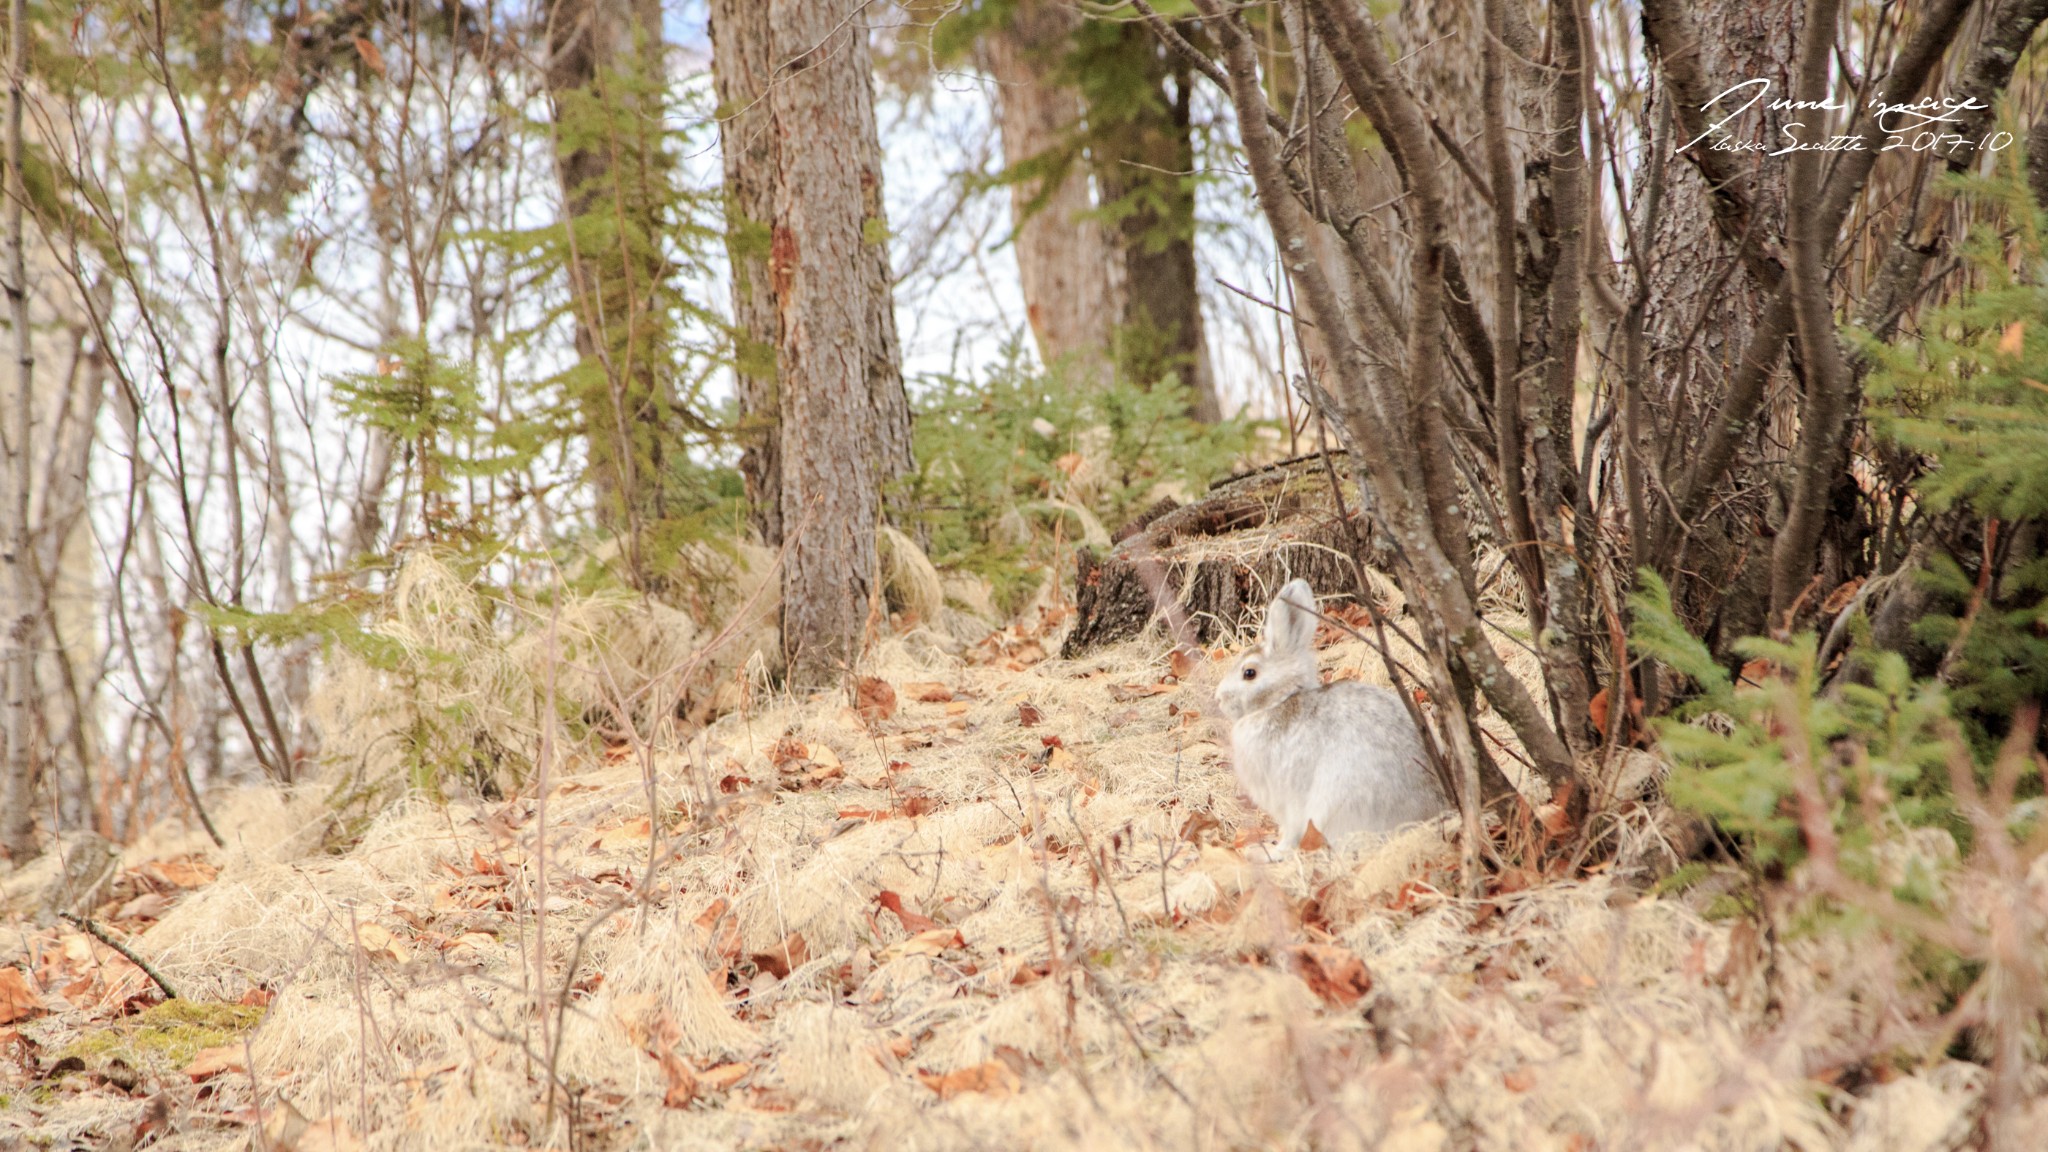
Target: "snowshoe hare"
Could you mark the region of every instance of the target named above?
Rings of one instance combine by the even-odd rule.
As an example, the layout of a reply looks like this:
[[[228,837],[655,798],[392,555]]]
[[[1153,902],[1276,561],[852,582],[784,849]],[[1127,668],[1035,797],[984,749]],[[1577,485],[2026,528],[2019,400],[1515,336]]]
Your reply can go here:
[[[1283,853],[1297,848],[1310,821],[1331,841],[1358,834],[1384,834],[1401,826],[1437,816],[1449,808],[1407,709],[1393,690],[1352,681],[1320,684],[1313,642],[1317,621],[1314,596],[1306,580],[1294,579],[1270,603],[1260,644],[1230,666],[1216,692],[1219,709],[1230,720],[1234,770],[1247,795],[1278,822]]]

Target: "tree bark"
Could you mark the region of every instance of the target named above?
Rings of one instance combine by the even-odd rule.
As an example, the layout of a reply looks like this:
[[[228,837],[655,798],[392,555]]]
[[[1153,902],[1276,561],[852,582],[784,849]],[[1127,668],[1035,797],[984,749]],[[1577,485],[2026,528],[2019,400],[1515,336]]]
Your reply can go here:
[[[6,480],[0,488],[1,550],[7,569],[7,603],[0,616],[5,632],[5,763],[1,768],[0,850],[16,863],[34,854],[36,801],[42,775],[44,745],[37,733],[36,647],[42,638],[48,607],[44,583],[37,570],[30,516],[34,420],[33,353],[27,290],[24,208],[26,194],[22,174],[27,31],[25,0],[11,0],[9,7],[8,102],[5,127],[5,287],[13,347],[14,369],[4,416]]]
[[[856,0],[717,1],[713,6],[714,68],[722,106],[721,133],[728,176],[728,246],[735,256],[735,311],[744,422],[753,437],[745,467],[764,538],[787,546],[782,571],[782,645],[790,683],[802,689],[828,685],[849,669],[863,648],[876,590],[875,530],[881,519],[884,486],[911,468],[908,401],[903,389],[891,294],[879,148],[865,26]]]
[[[1083,89],[1086,97],[1095,175],[1107,217],[1113,221],[1123,272],[1124,296],[1116,360],[1121,373],[1144,386],[1173,373],[1192,390],[1190,415],[1206,423],[1221,419],[1221,408],[1204,335],[1195,247],[1195,210],[1191,108],[1192,78],[1187,62],[1171,58],[1144,25],[1136,22],[1094,22],[1088,27],[1092,41],[1085,54]]]
[[[741,447],[739,466],[745,483],[753,525],[764,542],[774,547],[783,541],[779,404],[775,354],[782,338],[768,266],[779,148],[773,124],[770,81],[776,69],[761,0],[710,0],[710,27],[725,185],[726,243],[732,278],[734,369],[741,423],[735,431]]]
[[[553,0],[548,16],[545,79],[555,119],[557,155],[570,243],[569,272],[579,366],[575,393],[599,501],[600,520],[622,537],[633,582],[644,585],[649,572],[641,548],[643,531],[666,515],[665,487],[672,415],[663,371],[668,352],[664,311],[656,297],[667,275],[660,242],[666,165],[659,141],[662,38],[659,0]],[[578,222],[607,217],[611,227],[590,229],[587,245]],[[577,101],[594,101],[595,109],[576,110]]]
[[[1118,272],[1103,226],[1094,216],[1086,166],[1079,160],[1082,105],[1078,93],[1058,78],[1058,64],[1071,45],[1075,20],[1070,11],[1045,0],[1022,0],[1008,25],[990,36],[986,56],[998,90],[997,106],[1005,166],[1014,172],[1022,165],[1032,165],[1035,173],[1011,184],[1013,241],[1028,318],[1042,361],[1049,366],[1065,362],[1098,376],[1105,366],[1116,318],[1124,311]]]

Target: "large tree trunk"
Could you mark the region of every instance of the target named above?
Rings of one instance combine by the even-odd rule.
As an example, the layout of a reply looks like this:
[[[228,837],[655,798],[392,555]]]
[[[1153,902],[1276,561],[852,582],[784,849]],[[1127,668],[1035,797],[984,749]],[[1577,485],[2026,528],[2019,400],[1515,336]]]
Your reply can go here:
[[[1186,62],[1166,57],[1165,50],[1141,23],[1091,22],[1084,47],[1083,76],[1096,180],[1121,251],[1125,292],[1117,352],[1118,368],[1129,378],[1148,385],[1173,372],[1192,389],[1191,416],[1211,423],[1221,418],[1220,402],[1204,336],[1195,250],[1194,162],[1191,117],[1192,78]]]
[[[988,38],[988,65],[997,84],[999,121],[1005,163],[1013,172],[1030,163],[1036,171],[1011,185],[1013,239],[1027,315],[1042,360],[1049,365],[1067,361],[1079,370],[1097,372],[1105,366],[1115,321],[1123,309],[1118,267],[1100,222],[1094,217],[1087,170],[1079,157],[1078,124],[1082,111],[1079,94],[1056,77],[1077,21],[1070,11],[1045,0],[1023,0],[1008,25]]]
[[[667,515],[664,492],[671,419],[664,376],[668,350],[664,310],[656,298],[666,277],[660,240],[667,164],[660,144],[661,22],[659,0],[555,0],[549,11],[546,82],[556,122],[558,162],[572,244],[569,273],[580,363],[572,389],[584,425],[590,472],[598,490],[600,519],[624,539],[630,576],[643,585],[648,572],[639,548],[645,528]],[[609,227],[580,226],[608,217]]]
[[[909,412],[900,374],[882,204],[881,165],[865,26],[854,2],[717,0],[713,7],[714,66],[725,117],[721,122],[729,184],[728,246],[735,254],[735,317],[742,347],[755,353],[740,364],[743,417],[754,434],[747,478],[786,552],[782,580],[782,637],[790,683],[802,688],[829,684],[858,658],[872,611],[876,572],[875,529],[881,518],[883,486],[910,468]]]

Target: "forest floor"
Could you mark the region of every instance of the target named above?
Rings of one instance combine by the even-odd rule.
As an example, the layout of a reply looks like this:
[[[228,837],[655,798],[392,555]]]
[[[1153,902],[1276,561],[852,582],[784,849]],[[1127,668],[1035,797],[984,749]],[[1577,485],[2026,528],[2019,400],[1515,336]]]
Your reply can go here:
[[[1946,1148],[1969,1136],[1983,1070],[1940,1059],[1906,1072],[1869,1063],[1887,1009],[1888,953],[1829,938],[1772,940],[1747,918],[1705,919],[1703,895],[1655,896],[1603,866],[1570,880],[1519,867],[1494,870],[1480,898],[1461,898],[1452,830],[1423,826],[1370,849],[1319,849],[1267,863],[1271,824],[1238,795],[1209,694],[1225,652],[1176,658],[1154,639],[1058,661],[1055,611],[968,649],[893,636],[851,696],[756,699],[674,749],[559,754],[542,787],[508,799],[406,800],[382,810],[339,852],[326,790],[249,788],[216,800],[227,848],[174,824],[128,847],[99,917],[181,995],[167,1002],[142,970],[69,925],[0,924],[0,1147],[353,1148],[1324,1148],[1329,1149]],[[1379,679],[1378,660],[1348,640],[1324,652],[1334,674]],[[1540,859],[1541,823],[1524,806],[1496,835]]]

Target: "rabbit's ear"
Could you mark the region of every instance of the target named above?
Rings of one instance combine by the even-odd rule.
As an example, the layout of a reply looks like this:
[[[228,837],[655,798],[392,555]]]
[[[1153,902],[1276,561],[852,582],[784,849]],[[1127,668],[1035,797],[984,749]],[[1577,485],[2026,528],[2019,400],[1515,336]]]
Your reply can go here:
[[[1314,594],[1306,580],[1298,578],[1288,582],[1268,607],[1265,638],[1268,651],[1274,654],[1305,652],[1311,650],[1316,622]]]

